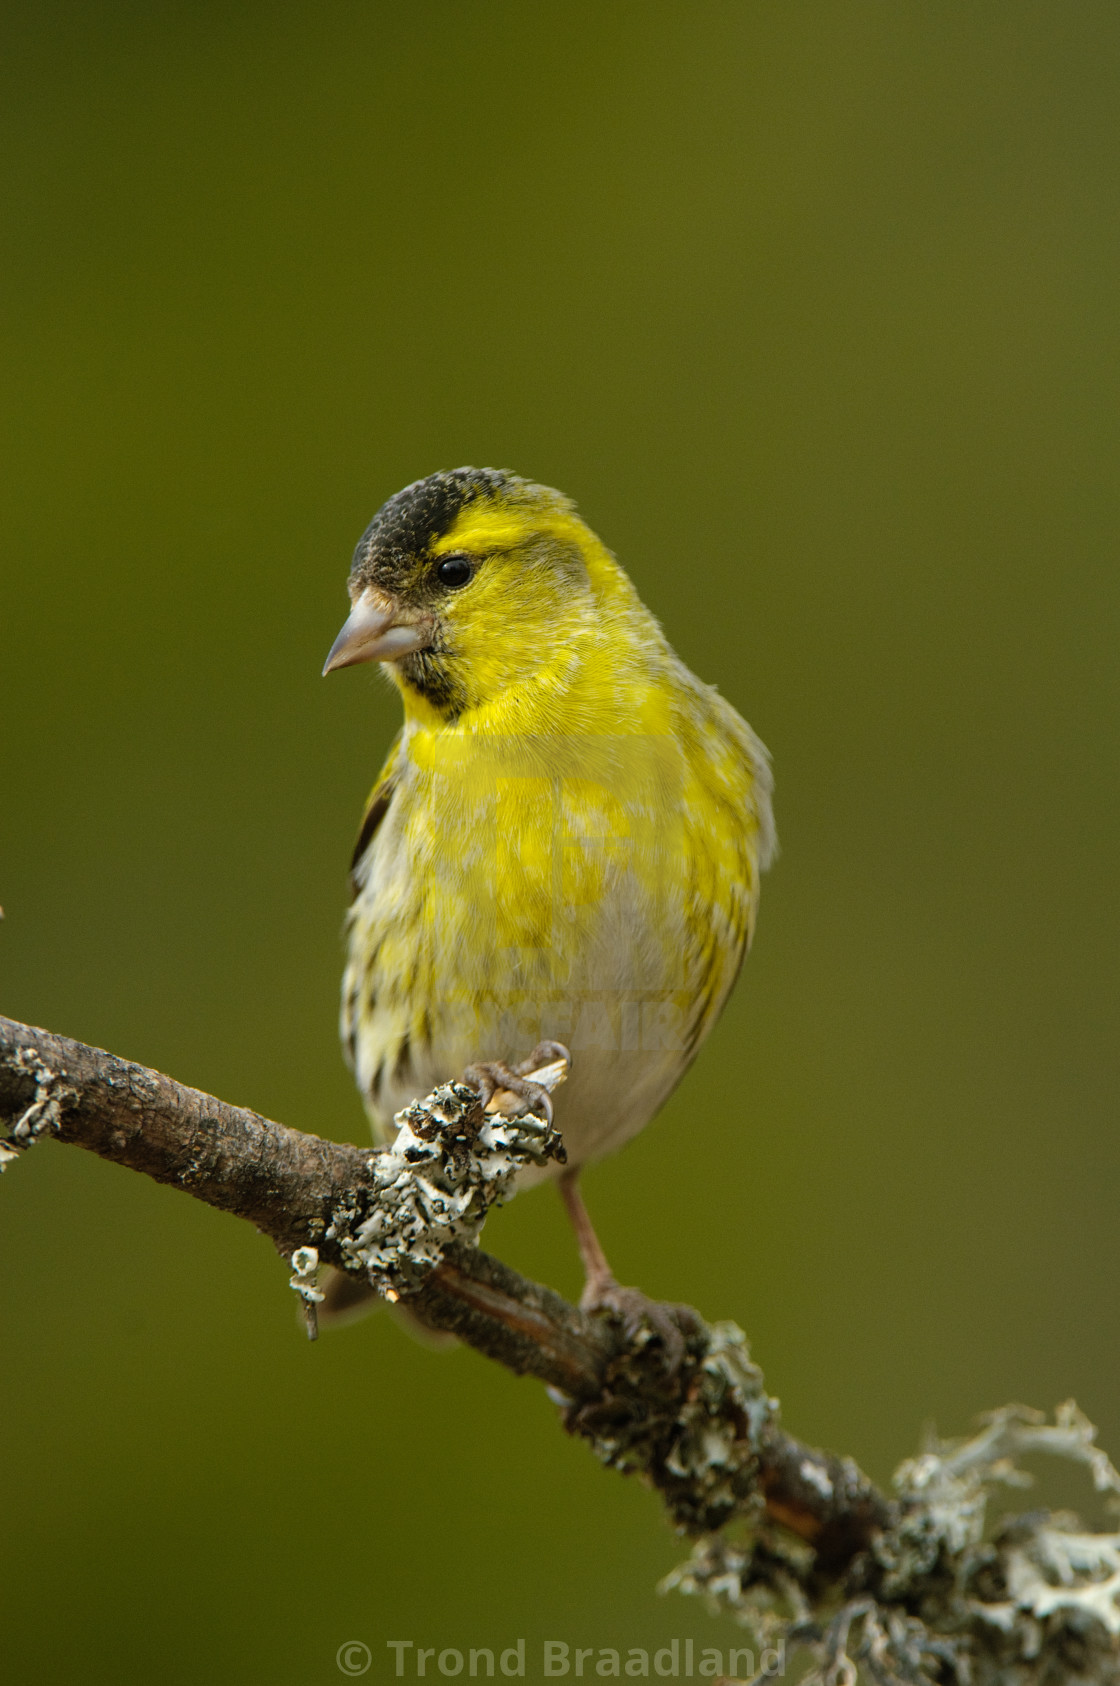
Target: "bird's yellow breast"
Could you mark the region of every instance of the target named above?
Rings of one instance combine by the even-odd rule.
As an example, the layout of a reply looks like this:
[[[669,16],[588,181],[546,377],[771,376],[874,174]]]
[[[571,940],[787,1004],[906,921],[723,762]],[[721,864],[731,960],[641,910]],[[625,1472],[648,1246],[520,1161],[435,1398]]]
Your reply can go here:
[[[553,689],[547,682],[451,725],[414,710],[382,778],[392,797],[361,868],[349,932],[350,961],[344,988],[344,1035],[370,1110],[381,1125],[419,1088],[453,1075],[474,1058],[517,1058],[546,1035],[571,1046],[577,1074],[562,1100],[561,1127],[593,1136],[595,1111],[603,1144],[643,1124],[682,1071],[731,987],[752,927],[769,812],[765,754],[731,707],[686,671],[664,644],[610,649],[601,636]]]

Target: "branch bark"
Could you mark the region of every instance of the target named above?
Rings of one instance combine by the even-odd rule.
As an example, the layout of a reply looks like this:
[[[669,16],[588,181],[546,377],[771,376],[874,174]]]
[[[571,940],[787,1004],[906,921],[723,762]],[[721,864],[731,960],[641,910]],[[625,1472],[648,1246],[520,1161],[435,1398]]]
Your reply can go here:
[[[0,1017],[0,1117],[15,1120],[44,1099],[53,1110],[49,1133],[253,1223],[287,1258],[300,1247],[314,1247],[323,1261],[343,1270],[354,1266],[338,1234],[338,1213],[365,1212],[372,1203],[374,1150],[336,1143],[288,1127],[177,1082],[168,1076],[68,1038]],[[533,1375],[567,1398],[569,1426],[594,1438],[604,1412],[638,1409],[641,1398],[622,1403],[619,1387],[626,1360],[636,1358],[615,1320],[589,1315],[477,1248],[453,1243],[420,1289],[402,1297],[427,1325],[450,1333],[517,1374]],[[891,1517],[891,1505],[852,1463],[806,1446],[768,1422],[759,1447],[757,1477],[770,1515],[816,1546],[838,1571]],[[687,1367],[676,1383],[647,1362],[658,1416],[667,1416],[687,1378]]]
[[[853,1680],[859,1663],[878,1684],[951,1681],[968,1686],[1055,1686],[1071,1678],[1114,1686],[1120,1681],[1120,1535],[1076,1533],[1069,1518],[1038,1511],[1010,1520],[986,1542],[983,1517],[986,1493],[1023,1452],[1050,1451],[1087,1465],[1099,1490],[1120,1497],[1120,1476],[1094,1443],[1094,1429],[1069,1403],[1051,1425],[1017,1407],[995,1415],[973,1440],[934,1447],[898,1472],[899,1499],[888,1499],[851,1461],[807,1446],[785,1432],[737,1327],[684,1316],[685,1359],[671,1372],[653,1328],[627,1332],[614,1314],[588,1314],[463,1240],[507,1181],[519,1154],[556,1156],[554,1135],[483,1114],[476,1095],[463,1085],[447,1085],[409,1110],[397,1145],[382,1151],[335,1143],[286,1127],[96,1048],[0,1017],[0,1114],[10,1133],[0,1140],[0,1171],[43,1134],[86,1149],[255,1224],[306,1281],[301,1252],[386,1287],[433,1329],[446,1330],[518,1375],[533,1375],[551,1387],[569,1430],[585,1438],[605,1464],[640,1476],[659,1492],[677,1529],[697,1539],[692,1556],[667,1582],[721,1606],[768,1638],[802,1642],[815,1651],[820,1681]],[[382,1244],[392,1225],[419,1208],[390,1205],[410,1177],[451,1240],[404,1253],[404,1274]]]

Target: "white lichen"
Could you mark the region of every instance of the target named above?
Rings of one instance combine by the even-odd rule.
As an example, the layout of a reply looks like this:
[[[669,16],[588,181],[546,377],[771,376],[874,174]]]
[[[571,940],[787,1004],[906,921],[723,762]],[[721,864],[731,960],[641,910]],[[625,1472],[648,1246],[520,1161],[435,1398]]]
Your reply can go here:
[[[14,1065],[35,1078],[34,1098],[12,1127],[8,1137],[0,1141],[0,1174],[42,1135],[56,1133],[61,1125],[61,1105],[72,1093],[63,1085],[60,1075],[52,1069],[33,1051],[20,1048],[14,1058]]]
[[[904,1508],[899,1528],[877,1548],[887,1594],[911,1596],[924,1578],[935,1574],[941,1587],[945,1626],[968,1629],[978,1643],[972,1661],[976,1677],[1018,1683],[1050,1678],[1051,1659],[1065,1647],[1075,1646],[1081,1659],[1075,1675],[1087,1681],[1120,1681],[1120,1534],[1087,1532],[1073,1516],[1039,1511],[1003,1520],[988,1538],[987,1513],[996,1486],[1026,1487],[1033,1480],[1019,1460],[1043,1452],[1083,1465],[1111,1509],[1120,1502],[1120,1474],[1095,1440],[1097,1430],[1071,1400],[1059,1406],[1051,1423],[1041,1413],[1016,1404],[988,1415],[978,1433],[961,1441],[930,1442],[919,1456],[902,1464],[894,1480]]]
[[[1011,1609],[1031,1614],[1041,1620],[1056,1614],[1066,1617],[1083,1616],[1099,1624],[1111,1635],[1120,1636],[1120,1535],[1094,1535],[1078,1532],[1072,1518],[1052,1518],[1048,1524],[1040,1524],[1026,1544],[1006,1550],[1004,1562]]]
[[[761,1432],[776,1418],[777,1402],[766,1395],[761,1373],[751,1360],[746,1336],[738,1326],[729,1321],[714,1324],[707,1329],[707,1348],[688,1396],[680,1409],[673,1427],[670,1450],[663,1457],[664,1468],[688,1483],[690,1503],[698,1510],[731,1512],[740,1506],[746,1484],[753,1483],[757,1448]]]
[[[292,1275],[290,1279],[290,1286],[306,1304],[320,1304],[326,1296],[318,1289],[317,1282],[319,1263],[319,1254],[317,1248],[305,1246],[296,1249],[291,1256]]]
[[[1032,1477],[1018,1466],[1016,1459],[1039,1451],[1086,1464],[1098,1492],[1120,1499],[1120,1475],[1102,1449],[1095,1445],[1096,1429],[1071,1399],[1056,1407],[1054,1424],[1047,1423],[1044,1413],[1021,1405],[1010,1405],[981,1418],[983,1428],[975,1435],[963,1440],[938,1443],[935,1437],[917,1458],[905,1461],[895,1474],[895,1486],[904,1497],[924,1497],[928,1503],[949,1500],[954,1508],[965,1498],[982,1497],[987,1485],[997,1482],[1015,1486],[1030,1486]]]
[[[988,1415],[977,1433],[963,1440],[929,1443],[897,1471],[898,1514],[844,1586],[823,1593],[812,1551],[767,1523],[699,1540],[690,1558],[663,1585],[697,1596],[756,1632],[763,1643],[807,1647],[815,1663],[803,1681],[838,1683],[858,1667],[877,1683],[954,1681],[973,1686],[1120,1686],[1120,1533],[1087,1530],[1073,1515],[1040,1510],[1004,1519],[993,1530],[987,1519],[992,1492],[1000,1486],[1024,1487],[1033,1480],[1020,1459],[1042,1451],[1082,1465],[1109,1507],[1120,1508],[1120,1474],[1095,1441],[1095,1428],[1071,1400],[1058,1408],[1053,1419],[1015,1405]],[[815,1466],[800,1471],[815,1486]]]
[[[815,1488],[822,1498],[829,1500],[834,1496],[834,1487],[831,1479],[826,1472],[810,1459],[804,1459],[800,1466],[800,1473],[803,1479]]]
[[[449,1082],[395,1116],[398,1134],[392,1145],[370,1159],[373,1208],[362,1214],[341,1213],[327,1232],[327,1239],[337,1239],[349,1260],[387,1299],[416,1288],[439,1262],[451,1241],[476,1244],[488,1211],[512,1192],[517,1175],[528,1165],[540,1166],[563,1155],[561,1139],[552,1126],[529,1112],[514,1116],[482,1111],[477,1092],[463,1083]],[[566,1072],[566,1063],[556,1062],[530,1076],[544,1088],[553,1088]],[[491,1101],[514,1109],[518,1099],[502,1091]]]

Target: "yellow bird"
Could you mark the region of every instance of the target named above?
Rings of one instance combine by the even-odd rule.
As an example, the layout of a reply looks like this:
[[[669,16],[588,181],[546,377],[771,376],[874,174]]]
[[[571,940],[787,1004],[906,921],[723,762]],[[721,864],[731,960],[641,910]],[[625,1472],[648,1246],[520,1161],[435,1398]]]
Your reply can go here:
[[[510,1087],[509,1063],[538,1041],[557,1040],[572,1051],[572,1075],[554,1103],[568,1158],[560,1182],[580,1243],[587,1279],[583,1305],[635,1310],[634,1292],[618,1288],[576,1189],[580,1167],[621,1146],[653,1117],[691,1062],[728,996],[753,935],[761,873],[776,853],[768,753],[733,707],[682,664],[620,565],[562,494],[507,472],[463,468],[418,480],[385,502],[357,545],[348,583],[352,608],[323,670],[377,661],[400,689],[405,721],[370,797],[354,853],[341,1019],[343,1046],[379,1138],[390,1134],[395,1111],[483,1058],[482,1084]],[[548,1097],[522,1084],[534,1104],[547,1111]]]

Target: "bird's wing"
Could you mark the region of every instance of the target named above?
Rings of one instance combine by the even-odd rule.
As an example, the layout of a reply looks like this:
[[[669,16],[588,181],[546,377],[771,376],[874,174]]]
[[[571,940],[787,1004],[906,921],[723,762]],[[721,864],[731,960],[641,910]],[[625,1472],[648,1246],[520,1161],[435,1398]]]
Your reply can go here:
[[[723,698],[705,686],[683,731],[691,749],[690,762],[694,779],[685,808],[691,871],[692,940],[697,961],[696,991],[686,1045],[692,1055],[720,1012],[751,943],[758,908],[760,872],[772,862],[777,846],[772,813],[772,781],[768,752],[749,726]]]
[[[361,863],[370,847],[387,812],[398,784],[402,734],[398,732],[375,784],[369,796],[350,864],[350,880],[354,896],[359,891],[358,874]]]

